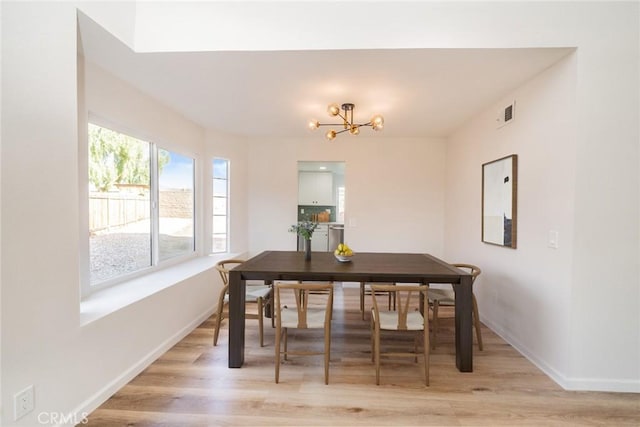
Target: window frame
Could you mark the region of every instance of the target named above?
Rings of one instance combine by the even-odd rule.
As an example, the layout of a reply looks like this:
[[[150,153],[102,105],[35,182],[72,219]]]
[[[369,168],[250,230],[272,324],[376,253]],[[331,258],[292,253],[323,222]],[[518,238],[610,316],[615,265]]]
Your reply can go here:
[[[228,158],[217,156],[213,156],[211,160],[211,230],[210,253],[215,254],[230,253],[230,201],[231,197],[230,190],[231,185],[230,181],[231,171],[231,162]],[[226,178],[223,179],[226,181],[226,210],[225,215],[215,215],[214,201],[216,197],[221,197],[215,195],[215,179],[222,180],[222,178],[215,178],[214,164],[216,160],[223,160],[226,164]],[[214,236],[216,235],[214,227],[214,218],[217,216],[225,216],[226,231],[225,234],[225,249],[221,251],[217,251],[215,250]]]
[[[199,191],[197,184],[198,161],[197,156],[184,150],[176,149],[175,144],[166,143],[162,138],[155,137],[142,131],[120,124],[96,114],[89,112],[86,122],[79,124],[82,128],[79,139],[79,159],[80,221],[80,236],[87,236],[81,239],[80,246],[80,278],[81,298],[85,298],[93,293],[155,272],[162,269],[196,258],[199,251],[198,225],[198,210],[197,195]],[[150,195],[150,205],[151,265],[132,272],[120,275],[94,284],[91,283],[90,272],[89,202],[89,151],[89,124],[101,127],[141,140],[150,144],[150,181],[149,185]],[[157,154],[160,149],[185,156],[193,160],[193,172],[191,177],[193,184],[193,246],[191,252],[159,261],[159,195],[158,158]]]

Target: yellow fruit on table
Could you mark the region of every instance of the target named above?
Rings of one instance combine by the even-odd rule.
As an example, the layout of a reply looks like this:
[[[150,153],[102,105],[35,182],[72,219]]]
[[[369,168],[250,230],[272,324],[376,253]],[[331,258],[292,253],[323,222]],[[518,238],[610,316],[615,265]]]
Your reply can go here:
[[[350,256],[354,255],[352,250],[348,245],[344,243],[340,243],[334,251],[334,254],[340,256]]]

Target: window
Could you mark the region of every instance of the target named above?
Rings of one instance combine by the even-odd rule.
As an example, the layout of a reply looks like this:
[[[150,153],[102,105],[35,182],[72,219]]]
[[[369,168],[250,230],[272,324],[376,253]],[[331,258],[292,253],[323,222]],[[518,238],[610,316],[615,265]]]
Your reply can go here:
[[[184,156],[164,150],[158,150],[158,164],[159,172],[158,177],[159,195],[158,199],[159,213],[159,260],[163,261],[178,256],[191,253],[195,250],[194,227],[194,160]]]
[[[89,282],[91,286],[112,282],[178,256],[192,254],[195,250],[194,227],[194,159],[159,148],[153,144],[113,130],[89,123]]]
[[[223,252],[228,252],[228,248],[229,244],[228,240],[229,196],[229,161],[221,158],[213,158],[213,208],[212,231],[212,252],[216,253]]]
[[[336,218],[338,222],[344,222],[345,208],[345,187],[340,185],[337,189],[337,214]]]

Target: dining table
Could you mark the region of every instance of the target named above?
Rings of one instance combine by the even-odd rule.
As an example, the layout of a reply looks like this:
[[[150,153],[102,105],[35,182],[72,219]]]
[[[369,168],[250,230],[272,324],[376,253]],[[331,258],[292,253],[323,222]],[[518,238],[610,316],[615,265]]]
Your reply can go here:
[[[360,252],[353,255],[349,262],[339,262],[332,252],[313,252],[310,260],[305,260],[305,252],[268,250],[262,252],[230,270],[229,275],[229,368],[241,368],[244,362],[245,350],[245,288],[247,280],[260,280],[269,283],[276,281],[372,282],[418,283],[422,284],[439,283],[452,283],[455,295],[455,359],[458,370],[462,372],[473,372],[472,347],[473,340],[472,329],[472,280],[471,275],[436,257],[429,254],[407,253]]]

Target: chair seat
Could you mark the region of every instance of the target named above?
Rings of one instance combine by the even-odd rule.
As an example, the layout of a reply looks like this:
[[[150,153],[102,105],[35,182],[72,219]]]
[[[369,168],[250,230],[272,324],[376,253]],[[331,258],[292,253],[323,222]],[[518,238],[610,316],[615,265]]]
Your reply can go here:
[[[269,295],[271,291],[271,287],[264,285],[246,285],[245,302],[256,302],[260,298],[266,300]],[[229,303],[229,296],[227,293],[224,298],[225,303]]]
[[[428,293],[428,297],[430,301],[437,300],[439,301],[440,305],[455,305],[455,292],[451,289],[429,289]]]
[[[416,284],[399,284],[397,285],[372,285],[371,334],[371,348],[372,360],[375,364],[376,370],[376,385],[380,384],[381,355],[397,357],[413,357],[416,362],[418,361],[418,342],[422,339],[424,365],[425,385],[429,386],[429,315],[424,315],[414,308],[427,299],[428,285]],[[395,344],[393,350],[382,352],[381,345],[383,329],[386,335],[391,335],[393,331],[404,332],[413,332],[414,338],[414,344],[412,352],[407,349],[403,351],[401,347],[397,348]],[[396,302],[396,309],[386,311],[380,310],[378,299],[379,292],[385,292],[392,293]],[[412,296],[417,296],[416,300],[412,303]]]
[[[246,286],[246,300],[251,301],[251,299],[256,300],[260,297],[264,299],[269,295],[272,289],[270,286],[262,285],[252,285],[250,286]]]
[[[394,311],[379,311],[380,321],[380,329],[385,330],[398,330],[398,312]],[[420,312],[416,311],[412,312],[407,312],[407,330],[422,330],[424,327],[424,321],[423,317]]]
[[[325,324],[325,317],[326,309],[307,308],[307,328],[324,328]],[[285,328],[298,328],[298,314],[296,309],[292,309],[284,306],[281,312],[281,326]]]
[[[329,384],[329,375],[331,323],[333,300],[333,283],[289,283],[279,282],[274,284],[275,309],[274,314],[276,318],[275,359],[275,382],[279,384],[279,377],[281,361],[281,356],[284,355],[284,360],[288,360],[289,355],[309,356],[322,354],[324,358],[324,372],[325,384]],[[301,331],[312,328],[324,330],[324,345],[323,352],[305,345],[291,351],[288,347],[288,333],[290,329]],[[285,301],[289,306],[282,304],[281,295],[285,295]],[[282,352],[281,341],[285,346]]]

